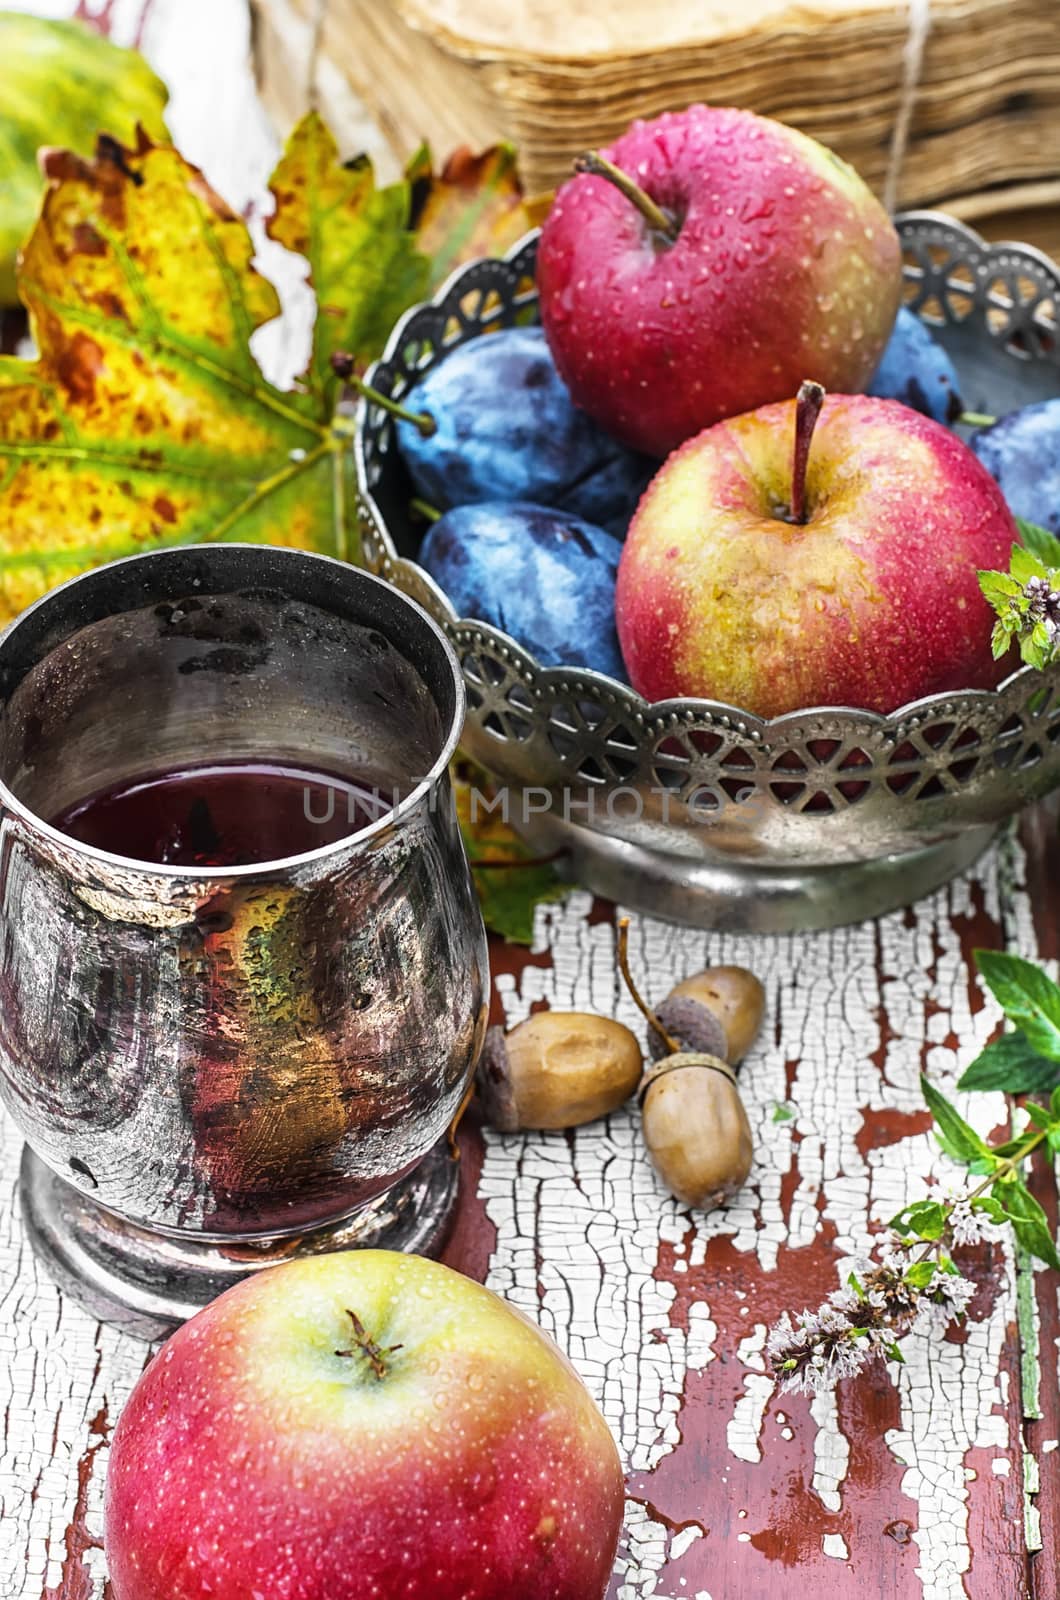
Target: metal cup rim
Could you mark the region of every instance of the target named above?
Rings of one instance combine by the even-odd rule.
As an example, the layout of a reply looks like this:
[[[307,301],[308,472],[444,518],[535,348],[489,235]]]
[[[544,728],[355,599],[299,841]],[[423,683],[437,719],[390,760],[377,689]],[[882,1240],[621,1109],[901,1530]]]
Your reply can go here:
[[[167,863],[154,863],[110,852],[82,842],[54,827],[19,799],[0,776],[0,809],[12,812],[33,832],[81,858],[145,877],[164,877],[183,882],[227,883],[234,880],[254,880],[289,873],[343,854],[353,845],[364,846],[391,829],[394,824],[416,809],[446,771],[460,741],[466,710],[467,692],[458,659],[442,628],[419,603],[363,568],[320,552],[253,542],[223,541],[206,545],[186,545],[135,553],[78,573],[46,592],[0,630],[0,653],[17,630],[76,586],[119,568],[167,562],[178,552],[200,552],[206,557],[216,551],[267,551],[271,559],[325,564],[341,570],[345,577],[384,592],[390,604],[396,601],[415,616],[440,646],[452,679],[453,707],[449,728],[440,751],[427,773],[401,801],[370,823],[336,841],[299,854],[212,870]]]

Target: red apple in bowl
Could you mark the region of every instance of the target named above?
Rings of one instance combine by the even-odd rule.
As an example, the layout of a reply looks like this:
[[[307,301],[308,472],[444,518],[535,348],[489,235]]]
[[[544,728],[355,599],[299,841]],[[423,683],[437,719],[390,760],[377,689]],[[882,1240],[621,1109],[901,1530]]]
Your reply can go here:
[[[857,174],[828,149],[793,129],[742,109],[696,106],[634,125],[601,156],[583,157],[581,173],[562,186],[541,231],[537,262],[542,321],[557,366],[576,403],[625,444],[660,458],[713,422],[792,396],[805,377],[836,391],[861,391],[874,373],[892,329],[900,299],[901,255],[896,231],[883,208]]]
[[[387,1251],[356,1251],[311,1258],[260,1272],[225,1293],[175,1333],[140,1378],[115,1430],[106,1488],[105,1546],[115,1600],[602,1600],[610,1578],[622,1515],[623,1481],[618,1454],[604,1420],[574,1370],[544,1333],[492,1293],[439,1263]]]
[[[991,658],[992,613],[979,588],[976,569],[1005,569],[1018,531],[996,483],[968,448],[945,427],[893,400],[822,394],[814,385],[804,385],[798,400],[765,407],[707,429],[672,455],[648,488],[631,525],[619,567],[616,600],[619,639],[631,683],[649,701],[688,696],[718,700],[767,718],[812,705],[844,706],[886,712],[927,694],[994,686],[1006,668]]]

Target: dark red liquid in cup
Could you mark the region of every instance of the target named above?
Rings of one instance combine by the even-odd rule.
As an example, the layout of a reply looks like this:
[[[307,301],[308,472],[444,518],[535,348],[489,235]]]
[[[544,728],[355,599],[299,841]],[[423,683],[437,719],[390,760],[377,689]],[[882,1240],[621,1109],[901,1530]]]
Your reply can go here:
[[[341,840],[378,819],[396,803],[398,796],[376,792],[349,778],[284,764],[231,762],[187,767],[143,777],[96,792],[51,819],[52,826],[74,839],[105,851],[145,862],[188,867],[221,868],[259,863],[295,856]]]

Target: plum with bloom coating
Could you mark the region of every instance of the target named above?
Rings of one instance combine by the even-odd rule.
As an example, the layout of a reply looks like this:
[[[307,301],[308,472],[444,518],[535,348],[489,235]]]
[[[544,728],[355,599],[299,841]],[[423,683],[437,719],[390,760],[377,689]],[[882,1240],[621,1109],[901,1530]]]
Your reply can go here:
[[[623,537],[641,494],[657,465],[611,438],[585,411],[576,407],[557,371],[542,329],[518,326],[460,343],[401,399],[405,409],[431,419],[430,429],[405,419],[397,425],[397,441],[419,496],[440,510],[489,501],[530,501],[549,505],[606,528],[617,537]]]
[[[926,324],[906,307],[902,307],[881,360],[867,388],[868,394],[881,398],[893,398],[941,423],[953,424],[963,411],[957,372],[947,353],[932,335]]]
[[[141,1376],[115,1431],[107,1479],[105,1544],[114,1600],[602,1600],[609,1581],[623,1510],[623,1483],[618,1454],[604,1420],[575,1371],[545,1335],[491,1292],[438,1263],[388,1252],[356,1251],[310,1258],[259,1273],[232,1288],[177,1331]]]
[[[545,666],[586,666],[622,680],[624,673],[615,627],[614,606],[615,580],[622,545],[602,529],[572,515],[545,506],[518,502],[457,506],[432,525],[419,551],[418,562],[439,583],[458,615],[487,622],[510,634]]]
[[[972,437],[970,446],[999,484],[1013,513],[1060,535],[1060,400],[1059,396],[1020,408]]]

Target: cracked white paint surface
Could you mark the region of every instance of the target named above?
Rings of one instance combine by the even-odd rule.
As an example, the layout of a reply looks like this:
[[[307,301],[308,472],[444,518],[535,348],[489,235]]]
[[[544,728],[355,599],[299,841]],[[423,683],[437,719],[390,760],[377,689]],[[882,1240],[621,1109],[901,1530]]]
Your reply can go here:
[[[814,1443],[814,1463],[812,1486],[825,1508],[838,1512],[842,1507],[841,1489],[847,1473],[850,1452],[849,1442],[839,1426],[836,1394],[833,1389],[814,1396],[811,1405],[811,1414],[817,1427]]]
[[[811,1244],[823,1222],[834,1228],[837,1264],[870,1248],[871,1231],[934,1182],[961,1182],[930,1134],[915,1134],[862,1153],[857,1142],[867,1110],[913,1114],[924,1109],[918,1075],[924,1069],[984,1135],[1004,1117],[1002,1096],[957,1094],[955,1081],[995,1028],[998,1009],[972,995],[958,928],[979,910],[1000,921],[997,856],[991,853],[974,873],[915,908],[871,924],[793,937],[719,935],[634,918],[630,936],[633,972],[644,993],[659,998],[676,978],[714,961],[751,965],[768,988],[767,1035],[741,1071],[741,1088],[757,1143],[751,1180],[732,1206],[700,1219],[687,1262],[710,1312],[710,1239],[726,1233],[766,1271],[783,1270],[782,1251]],[[489,1138],[483,1180],[498,1238],[488,1281],[542,1318],[583,1367],[635,1471],[655,1468],[679,1441],[677,1413],[686,1375],[724,1348],[744,1365],[744,1388],[725,1423],[730,1451],[741,1460],[770,1468],[761,1425],[773,1393],[761,1356],[764,1328],[753,1320],[741,1333],[711,1326],[697,1345],[668,1319],[677,1292],[655,1276],[660,1242],[682,1236],[687,1221],[656,1182],[637,1136],[635,1112],[623,1112],[563,1139]],[[915,1337],[905,1343],[906,1366],[890,1368],[900,1396],[901,1424],[887,1436],[916,1512],[917,1572],[925,1600],[961,1600],[969,1564],[966,1453],[976,1445],[1011,1451],[998,1368],[1004,1331],[1015,1313],[1011,1290],[1002,1288],[987,1319],[971,1325],[964,1344]],[[536,948],[551,948],[552,968],[532,966],[500,982],[509,1026],[524,1018],[535,1002],[614,1015],[640,1032],[641,1020],[616,979],[611,926],[586,922],[587,899],[575,894],[566,904],[539,910]],[[814,1402],[813,1488],[828,1511],[841,1512],[850,1451],[831,1397]],[[622,1600],[655,1595],[671,1550],[666,1529],[645,1527],[645,1508],[631,1506]],[[1031,922],[1019,850],[1007,845],[1009,944],[1033,955]],[[545,1214],[562,1230],[562,1238],[518,1231]],[[794,1161],[796,1180],[789,1211],[781,1206],[781,1183]],[[778,1102],[792,1108],[792,1120],[772,1121]]]
[[[752,1333],[740,1340],[737,1349],[737,1357],[748,1370],[744,1385],[744,1393],[736,1402],[732,1416],[727,1424],[727,1443],[732,1454],[743,1460],[754,1462],[761,1460],[760,1435],[766,1407],[774,1389],[773,1379],[765,1375],[764,1347],[768,1332],[766,1324],[757,1324]]]

